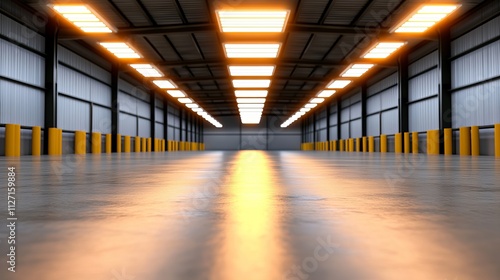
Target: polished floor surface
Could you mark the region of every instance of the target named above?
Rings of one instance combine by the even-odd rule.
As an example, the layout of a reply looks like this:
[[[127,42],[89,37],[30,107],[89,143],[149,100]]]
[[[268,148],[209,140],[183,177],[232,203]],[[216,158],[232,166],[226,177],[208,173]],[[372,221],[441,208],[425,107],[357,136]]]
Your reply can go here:
[[[238,152],[184,152],[160,154],[130,154],[93,156],[23,157],[19,160],[0,158],[1,173],[0,214],[0,279],[43,280],[199,280],[300,280],[304,279],[379,280],[490,280],[500,279],[500,161],[490,157],[473,158],[413,155],[341,153],[337,152],[282,152],[242,151]],[[16,166],[17,192],[16,274],[7,271],[7,166]]]

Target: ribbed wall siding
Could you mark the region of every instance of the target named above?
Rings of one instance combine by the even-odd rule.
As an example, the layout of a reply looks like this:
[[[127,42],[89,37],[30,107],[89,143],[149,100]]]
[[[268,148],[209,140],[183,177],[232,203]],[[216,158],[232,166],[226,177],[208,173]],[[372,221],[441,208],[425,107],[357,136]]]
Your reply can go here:
[[[134,136],[138,135],[138,127],[137,118],[136,116],[120,112],[119,115],[119,126],[118,133],[122,135],[125,135]]]
[[[0,39],[0,61],[3,61],[0,65],[0,77],[4,77],[37,87],[44,87],[45,71],[44,72],[45,63],[44,58],[39,55],[4,40]]]
[[[164,125],[161,123],[157,123],[159,122],[155,123],[155,138],[162,139],[164,139]]]
[[[150,138],[151,136],[151,123],[149,119],[138,118],[138,132],[137,136],[138,136],[146,138]]]
[[[168,140],[171,140],[180,141],[180,126],[179,109],[171,104],[169,104],[167,110],[168,110],[168,114],[167,118],[168,118],[167,136]]]
[[[500,123],[500,80],[496,80],[494,81],[482,84],[455,92],[452,95],[452,105],[454,109],[452,116],[453,127],[457,127],[477,125],[490,125]]]
[[[439,114],[438,97],[433,97],[435,98],[423,100],[416,103],[410,104],[408,109],[409,111],[409,131],[414,132],[423,132],[428,130],[432,130],[439,129]]]
[[[376,115],[371,115],[367,117],[367,136],[378,136],[381,134],[380,125],[380,115],[378,114],[374,114]]]
[[[95,105],[94,105],[92,109],[93,118],[92,129],[93,132],[99,132],[103,134],[108,134],[112,132],[111,129],[111,121],[112,113],[110,109],[108,108],[103,107]]]
[[[26,46],[41,53],[45,53],[45,38],[33,30],[13,20],[7,16],[0,13],[0,34],[11,39],[16,42]],[[10,8],[3,5],[2,4],[2,8]],[[23,13],[21,10],[19,13]]]
[[[76,69],[93,78],[106,84],[111,84],[111,73],[102,68],[86,59],[62,46],[58,46],[58,58],[60,63],[68,66],[74,69]]]
[[[410,64],[408,70],[410,78],[418,75],[425,71],[437,66],[438,64],[439,55],[437,50],[435,50]]]
[[[68,130],[73,131],[82,130],[88,132],[90,131],[90,104],[86,102],[78,100],[63,96],[59,96],[58,99],[57,113],[59,117],[58,118],[58,127],[64,130]]]
[[[44,91],[23,85],[0,79],[0,123],[15,123],[27,126],[43,126],[44,120]]]
[[[163,124],[164,122],[164,113],[163,109],[159,108],[155,108],[155,120],[158,124],[159,123]]]
[[[381,134],[393,134],[399,132],[398,101],[399,100],[398,93],[398,78],[397,73],[394,73],[381,80],[378,82],[374,83],[367,88],[367,132],[368,136],[377,136]]]

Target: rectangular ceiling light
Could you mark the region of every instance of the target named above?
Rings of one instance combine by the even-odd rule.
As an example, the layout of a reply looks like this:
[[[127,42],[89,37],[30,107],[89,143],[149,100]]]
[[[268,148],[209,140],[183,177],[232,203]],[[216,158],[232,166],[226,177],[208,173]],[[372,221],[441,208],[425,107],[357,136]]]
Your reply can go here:
[[[222,32],[283,32],[290,12],[286,10],[268,11],[225,11],[219,10],[215,12]]]
[[[300,112],[302,112],[306,113],[310,111],[312,109],[310,108],[304,108],[300,109]]]
[[[311,108],[311,109],[316,107],[318,104],[314,103],[309,103],[304,106],[306,108]]]
[[[100,42],[99,44],[115,55],[116,57],[121,58],[141,58],[142,56],[140,55],[126,43],[120,42]]]
[[[265,103],[266,99],[264,98],[237,98],[237,103],[241,104],[244,103],[249,104],[247,103],[253,104],[251,103],[256,104]]]
[[[246,109],[242,108],[238,110],[241,112],[239,113],[247,113],[251,112],[256,113],[262,113],[263,109]]]
[[[179,98],[186,97],[186,95],[183,91],[177,90],[167,90],[167,93],[171,96],[175,98]]]
[[[270,86],[271,80],[267,79],[262,79],[264,80],[233,80],[233,87],[236,88],[267,88]]]
[[[248,77],[255,76],[272,76],[274,72],[276,66],[270,65],[266,66],[229,66],[229,71],[231,76],[250,76]]]
[[[193,100],[189,98],[178,98],[178,101],[181,103],[186,104],[193,103]]]
[[[326,87],[329,89],[342,89],[344,88],[352,82],[351,80],[334,80]]]
[[[438,4],[434,5],[430,5],[424,5],[419,8],[412,13],[403,21],[394,27],[391,32],[402,33],[423,33],[456,10],[461,6],[457,4]]]
[[[348,68],[340,75],[343,77],[360,77],[374,66],[373,64],[353,64]]]
[[[80,29],[85,32],[90,33],[111,33],[115,31],[102,17],[86,5],[50,5],[55,11],[71,22]]]
[[[250,98],[266,97],[268,93],[268,91],[266,90],[236,90],[235,92],[235,96],[238,97],[252,97]]]
[[[361,57],[366,58],[376,58],[381,59],[389,57],[389,56],[395,52],[400,48],[406,44],[405,42],[381,42],[369,49],[370,50]]]
[[[191,107],[192,111],[197,112],[201,112],[205,111],[201,108],[192,108]]]
[[[227,58],[277,58],[278,54],[281,44],[277,43],[263,44],[234,44],[224,43],[223,45],[225,52]]]
[[[240,109],[247,108],[260,109],[264,108],[264,104],[260,103],[262,104],[238,104],[238,108]]]
[[[314,103],[318,104],[324,102],[325,99],[323,98],[314,98],[310,100],[310,103]]]
[[[145,77],[162,77],[163,75],[156,67],[150,64],[130,64],[131,67],[135,69],[141,74]]]
[[[322,98],[328,98],[332,96],[332,95],[336,93],[336,91],[334,90],[324,90],[320,92],[319,92],[317,96],[317,97]]]
[[[172,81],[168,80],[155,80],[152,82],[160,88],[163,89],[176,89],[177,87]]]
[[[186,104],[186,107],[191,108],[199,108],[199,105],[198,105],[194,103],[190,103]]]

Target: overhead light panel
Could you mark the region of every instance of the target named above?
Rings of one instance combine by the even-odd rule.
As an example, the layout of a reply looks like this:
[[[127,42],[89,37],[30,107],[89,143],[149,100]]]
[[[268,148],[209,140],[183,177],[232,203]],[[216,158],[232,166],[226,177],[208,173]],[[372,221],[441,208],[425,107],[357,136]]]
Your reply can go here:
[[[314,98],[310,100],[310,103],[314,103],[318,104],[323,102],[325,99],[323,98]]]
[[[167,93],[171,96],[175,98],[179,98],[186,97],[186,95],[183,91],[179,90],[167,90]]]
[[[370,58],[381,59],[386,58],[388,57],[395,52],[400,48],[406,44],[405,42],[382,42],[375,45],[371,48],[370,48],[368,52],[361,57],[368,59]]]
[[[327,89],[342,89],[344,88],[352,82],[351,80],[333,80],[327,87]]]
[[[306,113],[310,111],[312,109],[310,108],[304,108],[300,109],[300,112],[305,112]]]
[[[281,44],[277,43],[265,44],[234,44],[224,43],[223,45],[225,52],[227,58],[277,58],[278,54]]]
[[[289,15],[289,11],[280,10],[276,11],[225,11],[219,10],[215,12],[222,32],[283,32]]]
[[[461,6],[457,4],[435,4],[433,5],[424,5],[419,8],[412,13],[404,20],[393,28],[391,32],[400,33],[422,33],[426,31],[433,26],[448,16]]]
[[[320,92],[319,92],[317,96],[317,97],[322,98],[328,98],[335,94],[337,92],[334,90],[324,90]]]
[[[135,69],[142,75],[145,77],[162,77],[163,75],[156,67],[150,64],[130,64],[131,67]]]
[[[256,104],[261,103],[265,103],[266,99],[264,98],[237,98],[237,103],[241,104],[244,103],[252,103]]]
[[[306,108],[311,108],[311,109],[316,107],[318,104],[314,103],[309,103],[304,106]]]
[[[268,93],[268,91],[266,90],[236,90],[235,92],[235,96],[238,97],[266,97]]]
[[[142,56],[135,51],[131,46],[126,43],[120,42],[100,42],[99,44],[117,57],[120,58],[141,58]]]
[[[199,108],[199,105],[198,105],[194,103],[190,103],[186,104],[186,107],[191,108]]]
[[[241,108],[239,109],[240,113],[261,113],[263,112],[263,108],[259,109],[249,109]]]
[[[163,89],[176,89],[177,87],[172,81],[168,80],[156,80],[152,82],[160,88]]]
[[[267,79],[262,79],[264,80],[233,80],[233,87],[236,88],[267,88],[270,86],[271,80]]]
[[[97,13],[87,5],[49,5],[53,9],[80,29],[85,32],[90,33],[111,33],[116,30],[109,24]]]
[[[189,98],[178,98],[178,100],[180,103],[187,104],[195,102],[191,99]]]
[[[197,112],[201,112],[205,111],[201,108],[192,108],[191,107],[192,111]]]
[[[360,77],[374,66],[373,64],[353,64],[340,75],[343,77]]]
[[[255,76],[272,76],[274,72],[276,66],[270,65],[266,66],[229,66],[229,71],[231,76],[250,76],[248,77]]]
[[[238,108],[242,109],[245,108],[251,108],[255,109],[256,108],[260,109],[264,108],[264,104],[238,104]]]

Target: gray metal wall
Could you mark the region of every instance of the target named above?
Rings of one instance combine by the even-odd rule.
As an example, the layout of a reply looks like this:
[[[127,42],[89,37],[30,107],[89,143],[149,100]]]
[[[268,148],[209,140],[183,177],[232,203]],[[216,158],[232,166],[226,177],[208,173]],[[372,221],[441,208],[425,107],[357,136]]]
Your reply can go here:
[[[399,129],[398,112],[398,73],[396,72],[378,81],[372,80],[368,81],[367,96],[367,136],[378,136],[382,134],[392,134],[397,133]]]
[[[342,97],[341,106],[341,135],[340,139],[355,138],[362,137],[361,112],[361,90],[356,90]],[[328,141],[326,139],[321,141]]]

